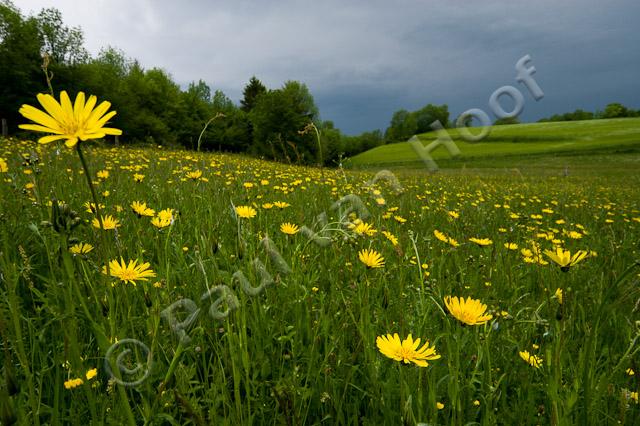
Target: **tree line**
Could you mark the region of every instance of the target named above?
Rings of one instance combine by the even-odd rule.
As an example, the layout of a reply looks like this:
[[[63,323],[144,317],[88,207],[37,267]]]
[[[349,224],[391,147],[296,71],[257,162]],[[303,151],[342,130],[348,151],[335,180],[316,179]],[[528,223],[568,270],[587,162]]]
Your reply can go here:
[[[149,143],[234,152],[248,152],[263,157],[301,163],[313,163],[318,161],[319,148],[315,136],[302,131],[310,122],[321,128],[326,125],[320,121],[318,110],[306,85],[295,81],[286,81],[281,88],[269,90],[254,76],[245,87],[242,103],[238,107],[220,90],[213,91],[204,81],[192,82],[183,90],[166,71],[159,68],[144,69],[137,60],[127,58],[123,51],[113,47],[103,48],[95,58],[84,49],[84,37],[80,28],[69,28],[64,24],[61,13],[56,9],[45,9],[36,15],[25,17],[10,1],[4,0],[0,2],[0,118],[6,119],[10,133],[20,135],[17,125],[25,121],[17,112],[23,103],[34,104],[35,94],[51,92],[47,83],[48,75],[55,88],[55,97],[63,88],[73,97],[79,90],[110,101],[118,113],[112,120],[112,126],[123,130],[122,143]]]
[[[583,120],[603,119],[622,118],[640,117],[640,110],[634,110],[619,103],[610,103],[602,110],[598,110],[594,112],[586,111],[581,109],[577,109],[574,111],[561,114],[557,114],[538,120],[538,122],[576,121]]]

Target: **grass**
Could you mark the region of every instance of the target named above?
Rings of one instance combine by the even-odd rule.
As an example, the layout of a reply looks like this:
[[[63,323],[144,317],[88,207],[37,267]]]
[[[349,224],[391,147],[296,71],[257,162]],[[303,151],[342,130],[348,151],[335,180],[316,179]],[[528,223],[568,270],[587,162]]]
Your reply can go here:
[[[77,155],[63,146],[43,146],[24,141],[2,140],[0,154],[8,166],[0,175],[0,332],[1,342],[0,421],[4,424],[412,424],[639,424],[639,328],[640,174],[600,174],[619,165],[616,154],[589,160],[600,167],[565,176],[497,169],[476,173],[470,170],[429,174],[420,169],[395,171],[404,190],[397,192],[384,180],[366,186],[375,173],[293,167],[236,156],[155,149],[114,148],[86,142],[85,153],[103,212],[120,220],[117,230],[103,231],[92,226],[91,196]],[[386,358],[376,348],[376,337],[395,332],[429,341],[441,356],[424,368]],[[444,306],[445,295],[472,297],[485,303],[493,318],[484,325],[462,325]],[[131,285],[102,273],[109,259],[146,261],[157,276]],[[173,223],[160,230],[131,210],[132,201],[141,201],[154,210],[173,209]],[[557,246],[589,255],[565,273],[543,252]],[[357,259],[360,250],[372,248],[385,258],[384,268],[368,269]],[[144,343],[153,355],[123,344],[104,365],[108,350],[128,338]],[[378,232],[360,236],[349,227],[357,214]],[[257,210],[254,218],[237,218],[232,207],[247,205]],[[79,241],[95,246],[88,254],[72,255],[68,248]],[[284,221],[309,228],[289,236],[278,230]],[[518,353],[526,350],[542,359],[540,369],[529,365]],[[436,229],[459,242],[458,248],[435,237]],[[492,239],[486,248],[469,241],[471,237]],[[135,386],[121,386],[117,380],[143,380]],[[70,390],[63,385],[72,378],[83,382]],[[625,122],[595,122],[620,129]],[[53,208],[52,200],[64,201],[68,207]],[[98,375],[88,380],[86,373],[95,367]],[[512,129],[494,129],[494,138]],[[195,170],[203,172],[200,178],[187,178]],[[107,178],[96,177],[101,169],[110,172]],[[381,231],[398,238],[396,246]],[[350,202],[335,203],[353,193]],[[268,207],[277,200],[289,204]],[[518,244],[513,251],[505,243]]]
[[[596,154],[633,153],[640,151],[640,118],[617,119],[546,123],[535,123],[492,127],[489,136],[477,143],[469,143],[460,136],[457,129],[446,130],[462,153],[453,160],[443,146],[430,153],[434,160],[444,168],[459,167],[470,164],[474,167],[499,167],[506,162],[528,164],[530,159],[547,161],[558,157],[579,156]],[[352,167],[394,167],[416,164],[422,162],[408,143],[397,143],[378,147],[352,157],[346,164]],[[434,133],[427,133],[419,136],[425,146],[436,140]],[[474,133],[480,132],[474,129]]]

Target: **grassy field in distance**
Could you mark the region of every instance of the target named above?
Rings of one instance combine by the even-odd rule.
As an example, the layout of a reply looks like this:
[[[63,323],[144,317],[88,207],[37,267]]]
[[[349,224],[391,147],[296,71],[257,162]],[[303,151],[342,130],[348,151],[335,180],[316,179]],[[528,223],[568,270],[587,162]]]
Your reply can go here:
[[[640,153],[640,118],[544,123],[533,123],[503,126],[493,126],[488,137],[478,143],[469,143],[462,138],[456,129],[446,129],[461,152],[460,156],[452,158],[444,147],[439,147],[430,154],[441,168],[451,167],[455,168],[468,167],[479,168],[530,167],[540,163],[544,167],[564,167],[571,165],[581,169],[587,162],[600,169],[600,157],[624,153]],[[345,161],[345,166],[357,168],[411,166],[419,167],[422,162],[408,143],[396,143],[378,147],[357,155]],[[620,167],[640,170],[640,163],[634,160],[638,155],[625,155]],[[437,139],[434,132],[418,135],[425,146]],[[593,154],[598,154],[598,159],[587,159]],[[473,133],[478,133],[480,129],[471,129]]]

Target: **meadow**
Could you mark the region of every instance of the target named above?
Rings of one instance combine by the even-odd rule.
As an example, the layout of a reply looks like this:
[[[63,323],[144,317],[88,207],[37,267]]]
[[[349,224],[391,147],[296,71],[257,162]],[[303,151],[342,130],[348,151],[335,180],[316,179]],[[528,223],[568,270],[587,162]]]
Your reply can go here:
[[[376,169],[358,170],[306,168],[267,162],[241,156],[172,150],[162,147],[116,147],[102,142],[81,142],[107,230],[100,227],[84,170],[73,148],[6,138],[0,141],[0,324],[1,350],[0,423],[5,424],[290,424],[454,424],[595,424],[639,424],[640,252],[640,174],[628,172],[637,165],[637,154],[578,157],[571,164],[590,162],[610,171],[627,161],[627,173],[607,174],[584,168],[582,173],[518,173],[508,170],[443,170],[439,173],[394,169],[400,185]],[[380,351],[380,337],[396,333],[402,341],[410,335],[434,349],[426,362],[408,362]],[[487,307],[472,318],[456,315],[448,296],[477,299]],[[105,362],[110,347],[134,338],[151,350],[123,346]],[[568,262],[558,257],[558,247],[570,252]],[[628,120],[629,132],[637,132],[638,120]],[[419,344],[411,344],[404,353],[415,353]],[[571,143],[562,135],[554,144]]]
[[[527,168],[532,160],[541,160],[545,163],[555,163],[558,158],[582,156],[588,159],[596,159],[604,155],[640,152],[640,119],[636,118],[540,123],[530,123],[492,127],[488,136],[477,142],[467,142],[459,133],[457,129],[446,129],[449,135],[461,152],[456,158],[451,158],[450,154],[443,148],[436,149],[431,155],[438,163],[450,168],[471,167],[489,168],[503,167],[506,162]],[[396,143],[381,146],[357,155],[350,159],[347,164],[352,167],[387,167],[414,166],[421,161],[408,143]],[[436,140],[435,132],[418,135],[424,146]],[[482,130],[474,129],[472,133],[479,134]],[[569,164],[582,163],[569,161]],[[640,167],[637,163],[633,167]]]

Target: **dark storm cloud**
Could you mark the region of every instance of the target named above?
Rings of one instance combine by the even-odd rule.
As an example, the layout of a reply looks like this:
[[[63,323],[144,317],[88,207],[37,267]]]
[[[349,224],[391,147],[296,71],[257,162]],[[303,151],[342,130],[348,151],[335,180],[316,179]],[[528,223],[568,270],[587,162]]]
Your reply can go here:
[[[22,0],[16,4],[25,12],[53,6],[62,10],[66,23],[83,27],[88,47],[93,54],[107,44],[117,46],[147,67],[158,66],[168,70],[181,85],[202,78],[214,89],[220,89],[238,101],[243,87],[253,74],[270,87],[278,87],[288,79],[304,81],[313,93],[323,116],[348,133],[386,127],[393,112],[399,108],[416,109],[427,103],[448,103],[453,116],[473,106],[489,111],[488,98],[495,89],[503,85],[518,86],[525,96],[524,120],[579,108],[594,110],[614,100],[638,108],[640,95],[637,19],[640,15],[640,4],[632,0],[609,1],[577,0],[523,2],[505,1],[465,2],[461,0],[443,1],[280,1],[197,1],[105,0],[90,2],[63,0]],[[530,54],[538,71],[535,76],[546,96],[536,103],[523,86],[516,83],[514,65],[524,54]]]

